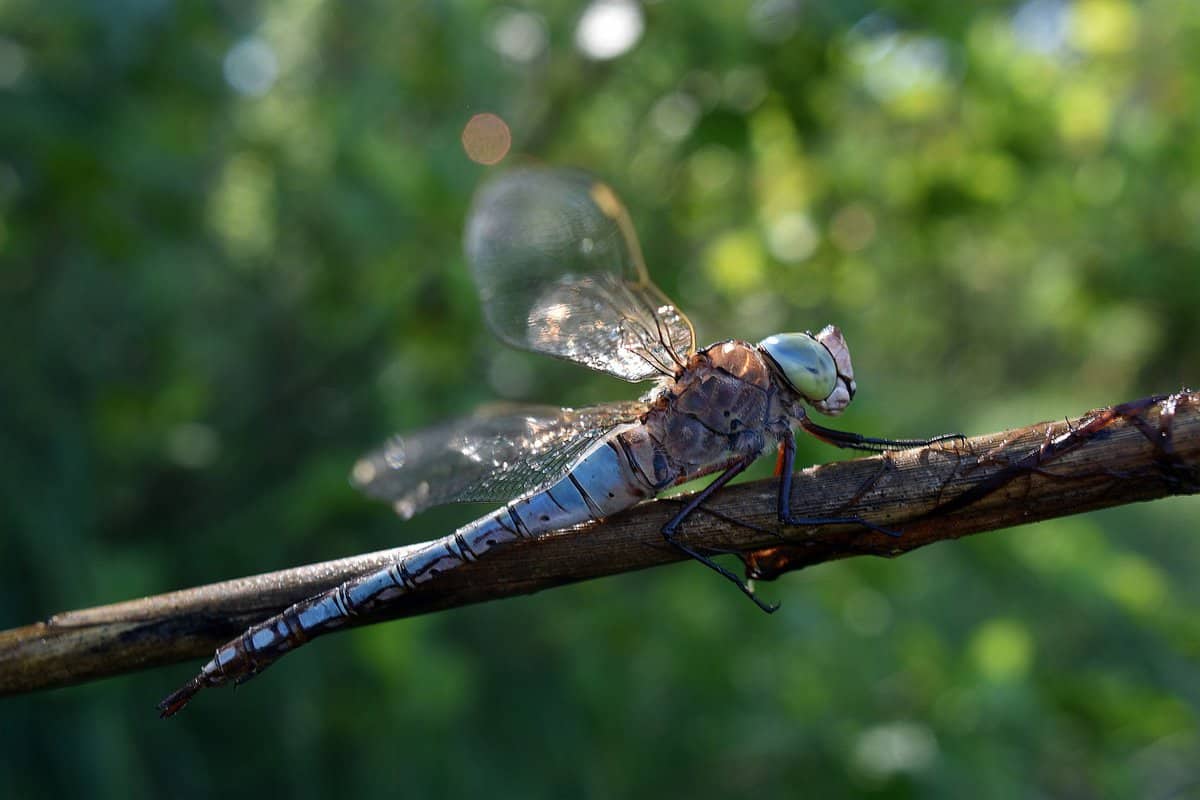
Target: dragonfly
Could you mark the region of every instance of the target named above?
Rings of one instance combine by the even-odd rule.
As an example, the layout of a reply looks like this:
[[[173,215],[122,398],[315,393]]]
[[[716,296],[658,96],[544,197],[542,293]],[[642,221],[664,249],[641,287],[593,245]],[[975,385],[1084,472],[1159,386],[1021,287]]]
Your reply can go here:
[[[927,445],[948,437],[920,440],[877,439],[821,426],[809,418],[807,409],[831,416],[841,415],[857,392],[848,346],[838,327],[771,335],[756,344],[738,340],[721,341],[698,351],[691,322],[650,279],[630,217],[612,188],[584,171],[524,166],[504,173],[477,192],[465,226],[465,251],[488,325],[501,340],[516,347],[572,361],[631,382],[656,381],[642,399],[576,408],[528,406],[489,412],[392,439],[354,464],[350,482],[370,497],[389,502],[403,519],[435,505],[469,501],[504,502],[502,508],[402,556],[386,567],[290,606],[221,647],[193,679],[159,703],[162,717],[174,715],[201,689],[243,683],[313,637],[334,631],[502,545],[606,517],[697,477],[718,476],[680,508],[661,530],[667,543],[726,577],[766,611],[773,611],[742,578],[676,536],[682,523],[712,495],[772,447],[782,456],[777,515],[784,525],[857,524],[892,534],[858,517],[804,518],[790,513],[796,426],[832,445],[870,451]]]

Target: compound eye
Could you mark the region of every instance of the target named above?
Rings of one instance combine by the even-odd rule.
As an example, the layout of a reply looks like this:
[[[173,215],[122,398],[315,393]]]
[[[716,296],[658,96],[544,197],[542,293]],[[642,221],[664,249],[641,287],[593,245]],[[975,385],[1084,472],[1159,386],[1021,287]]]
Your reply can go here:
[[[797,393],[810,403],[817,403],[831,396],[837,385],[837,367],[833,356],[825,346],[808,333],[784,333],[771,336],[759,343],[759,347],[772,359]]]

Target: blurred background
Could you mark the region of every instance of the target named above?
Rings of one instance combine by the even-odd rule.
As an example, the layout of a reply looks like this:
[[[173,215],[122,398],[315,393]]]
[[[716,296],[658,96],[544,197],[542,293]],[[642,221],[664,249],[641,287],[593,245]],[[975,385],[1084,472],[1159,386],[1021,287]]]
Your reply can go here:
[[[1200,375],[1200,4],[1171,0],[670,2],[245,2],[6,0],[0,8],[0,628],[25,624],[53,613],[437,537],[486,508],[439,508],[404,524],[346,483],[353,459],[391,433],[430,424],[497,399],[575,404],[636,397],[642,390],[559,361],[505,350],[485,329],[459,244],[471,192],[491,172],[526,159],[585,167],[609,180],[629,205],[655,279],[690,315],[703,342],[839,323],[853,350],[861,393],[839,426],[879,437],[985,433],[1177,388]],[[1199,501],[1189,497],[1112,510],[931,547],[892,562],[857,560],[821,566],[761,587],[783,610],[768,618],[703,567],[681,565],[333,636],[316,642],[239,691],[205,693],[175,721],[159,722],[153,705],[200,666],[193,663],[0,702],[0,795],[115,798],[236,794],[557,797],[782,795],[908,797],[1177,797],[1200,791]],[[804,464],[843,456],[805,441]]]

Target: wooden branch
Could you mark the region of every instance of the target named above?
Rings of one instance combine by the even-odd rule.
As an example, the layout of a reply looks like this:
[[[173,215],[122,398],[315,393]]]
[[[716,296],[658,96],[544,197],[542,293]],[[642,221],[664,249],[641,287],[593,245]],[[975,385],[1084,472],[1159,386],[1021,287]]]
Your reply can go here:
[[[1078,419],[809,468],[794,477],[793,512],[808,517],[856,516],[902,535],[892,536],[848,524],[782,529],[775,516],[776,479],[729,486],[684,524],[681,538],[692,547],[739,553],[752,577],[768,579],[815,563],[858,555],[895,556],[936,541],[1126,503],[1200,491],[1200,394],[1184,391],[1094,411]],[[213,648],[294,602],[386,564],[410,548],[395,549],[214,584],[121,603],[55,615],[45,622],[0,632],[0,695],[61,686],[139,669],[210,656]],[[647,503],[602,522],[510,545],[451,572],[403,597],[385,615],[356,621],[365,624],[532,592],[563,584],[682,560],[679,552],[663,543],[659,528],[679,509],[679,499]]]

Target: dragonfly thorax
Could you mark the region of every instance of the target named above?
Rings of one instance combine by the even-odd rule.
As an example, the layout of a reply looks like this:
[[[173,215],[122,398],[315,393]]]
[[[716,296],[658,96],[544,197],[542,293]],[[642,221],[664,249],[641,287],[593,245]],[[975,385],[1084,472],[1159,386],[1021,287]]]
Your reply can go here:
[[[820,412],[833,416],[840,414],[850,402],[856,390],[848,348],[839,329],[829,324],[816,335],[807,332],[774,334],[757,345],[789,388]]]

